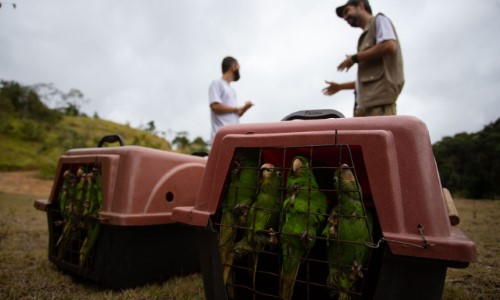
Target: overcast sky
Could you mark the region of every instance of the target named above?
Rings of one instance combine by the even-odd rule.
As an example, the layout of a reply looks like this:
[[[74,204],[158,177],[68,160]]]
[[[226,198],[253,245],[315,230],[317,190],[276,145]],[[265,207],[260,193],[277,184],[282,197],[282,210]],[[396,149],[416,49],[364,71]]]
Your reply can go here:
[[[220,64],[223,57],[230,55],[238,59],[241,65],[241,80],[234,84],[240,104],[249,99],[256,104],[240,121],[246,123],[278,121],[291,112],[308,109],[331,108],[341,111],[348,117],[352,116],[353,92],[343,91],[329,98],[321,94],[325,79],[340,82],[355,80],[356,68],[340,74],[336,68],[346,54],[354,54],[360,29],[352,28],[334,14],[335,8],[347,1],[331,0],[152,0],[145,1],[111,0],[62,1],[38,0],[0,0],[0,79],[16,81],[24,85],[51,83],[60,90],[79,89],[89,101],[81,109],[92,116],[96,111],[101,118],[136,127],[144,126],[153,119],[158,130],[167,132],[170,140],[175,132],[187,131],[191,139],[200,136],[207,140],[211,137],[208,101],[208,87],[212,80],[221,77]],[[402,45],[406,82],[398,101],[398,114],[416,116],[427,124],[433,142],[460,132],[476,132],[500,117],[500,40],[497,35],[500,28],[500,0],[424,0],[412,1],[390,0],[371,0],[373,13],[382,12],[393,21]]]

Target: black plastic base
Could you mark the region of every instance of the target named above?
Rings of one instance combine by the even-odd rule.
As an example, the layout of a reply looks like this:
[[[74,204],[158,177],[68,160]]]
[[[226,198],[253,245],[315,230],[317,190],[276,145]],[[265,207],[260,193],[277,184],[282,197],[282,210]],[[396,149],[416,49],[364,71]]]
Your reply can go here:
[[[382,247],[373,251],[365,285],[361,296],[352,299],[395,299],[442,299],[447,267],[466,267],[466,265],[461,265],[454,262],[441,261],[411,257],[399,256],[392,254],[385,244]],[[222,277],[222,270],[218,242],[218,235],[209,227],[198,230],[198,239],[201,244],[205,245],[204,250],[200,252],[201,265],[205,288],[206,299],[227,299],[228,297]],[[300,293],[300,287],[297,287],[294,299],[334,299],[338,297],[330,292],[319,289],[314,292]],[[234,293],[234,299],[267,299],[259,294],[248,297],[249,292],[235,288]],[[321,272],[319,268],[314,272]]]
[[[441,299],[444,287],[447,269],[450,263],[442,261],[394,255],[386,248],[382,256],[381,267],[373,297],[369,298],[376,299]]]
[[[118,226],[102,225],[99,237],[95,245],[92,264],[88,269],[58,258],[55,248],[55,240],[50,232],[50,215],[49,217],[49,260],[61,269],[72,275],[95,282],[104,287],[114,289],[125,289],[156,282],[161,282],[173,276],[192,274],[200,271],[200,267],[196,242],[194,238],[194,228],[177,224],[146,226]]]
[[[203,277],[205,294],[206,300],[222,300],[227,299],[227,295],[223,277],[223,270],[219,248],[219,234],[213,230],[211,223],[207,227],[197,228],[196,238],[198,242],[199,250],[199,259],[201,266],[201,270]]]

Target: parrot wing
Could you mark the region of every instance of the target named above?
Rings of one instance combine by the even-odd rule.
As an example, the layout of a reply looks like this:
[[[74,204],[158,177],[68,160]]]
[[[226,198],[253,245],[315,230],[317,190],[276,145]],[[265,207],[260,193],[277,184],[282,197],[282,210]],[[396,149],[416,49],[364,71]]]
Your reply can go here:
[[[296,156],[292,162],[292,167],[289,172],[287,181],[288,193],[287,197],[284,203],[284,218],[280,235],[281,239],[282,262],[282,266],[280,282],[281,296],[284,299],[291,299],[298,271],[303,258],[307,257],[309,252],[314,245],[318,229],[325,219],[327,207],[326,196],[320,191],[313,173],[309,166],[309,162],[304,156]]]
[[[221,213],[222,211],[220,230],[220,238],[219,243],[222,262],[224,266],[224,281],[227,285],[229,278],[234,258],[233,251],[237,230],[246,224],[249,209],[255,197],[258,180],[259,149],[255,148],[239,148],[235,153],[232,163],[227,192],[221,203]]]
[[[363,277],[362,268],[365,263],[369,253],[369,248],[364,244],[371,241],[372,218],[366,211],[363,204],[361,195],[360,186],[348,165],[344,164],[336,171],[334,178],[334,182],[338,192],[338,205],[332,209],[328,222],[322,233],[328,237],[328,245],[329,275],[326,283],[333,288],[337,289],[341,299],[349,298],[348,293],[351,289],[358,278]]]
[[[260,178],[259,191],[256,200],[251,206],[248,215],[246,227],[244,234],[244,238],[236,244],[234,250],[236,255],[240,257],[252,251],[261,251],[267,246],[276,242],[270,234],[270,229],[278,228],[281,203],[281,184],[282,178],[281,171],[275,169],[274,164],[266,163],[261,166],[260,170],[261,174]]]

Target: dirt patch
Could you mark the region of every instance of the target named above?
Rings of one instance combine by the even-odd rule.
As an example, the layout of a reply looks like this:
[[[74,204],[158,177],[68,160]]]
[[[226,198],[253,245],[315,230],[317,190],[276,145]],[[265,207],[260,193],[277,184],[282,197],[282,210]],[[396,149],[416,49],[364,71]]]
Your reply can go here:
[[[37,171],[15,171],[13,172],[0,172],[0,193],[16,194],[23,195],[36,195],[42,197],[49,198],[53,183],[52,180],[44,180],[37,178]]]

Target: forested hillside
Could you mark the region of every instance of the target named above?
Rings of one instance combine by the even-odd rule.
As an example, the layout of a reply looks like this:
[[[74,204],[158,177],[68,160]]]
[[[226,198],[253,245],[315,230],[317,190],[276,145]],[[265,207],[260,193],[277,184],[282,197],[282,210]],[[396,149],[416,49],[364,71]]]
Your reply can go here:
[[[78,102],[67,95],[61,106],[55,109],[50,109],[41,100],[40,96],[34,88],[21,85],[15,82],[0,81],[0,171],[38,169],[42,177],[51,177],[55,171],[58,158],[68,149],[84,147],[95,147],[104,135],[118,134],[122,136],[126,145],[136,145],[171,151],[171,147],[167,140],[154,134],[154,130],[148,129],[134,129],[127,125],[123,125],[100,119],[96,116],[90,117],[80,113]],[[73,95],[80,95],[72,90]]]
[[[494,122],[484,127],[480,132],[474,133],[461,133],[457,134],[452,137],[446,137],[433,145],[433,150],[439,170],[442,184],[455,194],[466,198],[479,199],[500,199],[500,118]]]
[[[68,149],[84,147],[94,147],[104,135],[119,134],[124,138],[126,145],[137,145],[166,150],[172,150],[170,142],[156,134],[153,121],[144,129],[134,129],[127,125],[123,125],[100,119],[96,113],[92,118],[80,112],[82,93],[73,89],[67,93],[62,93],[50,85],[30,86],[23,86],[16,82],[0,81],[0,171],[38,169],[42,177],[50,178],[54,173],[58,158]],[[455,196],[477,199],[500,199],[500,118],[476,133],[459,133],[451,137],[446,137],[434,144],[433,149],[443,186],[448,188]],[[178,152],[188,153],[207,150],[207,144],[199,137],[190,142],[187,131],[180,131],[172,141]],[[56,108],[49,108],[42,100],[57,96],[60,101]],[[41,86],[45,89],[45,93],[40,93],[37,88]]]

